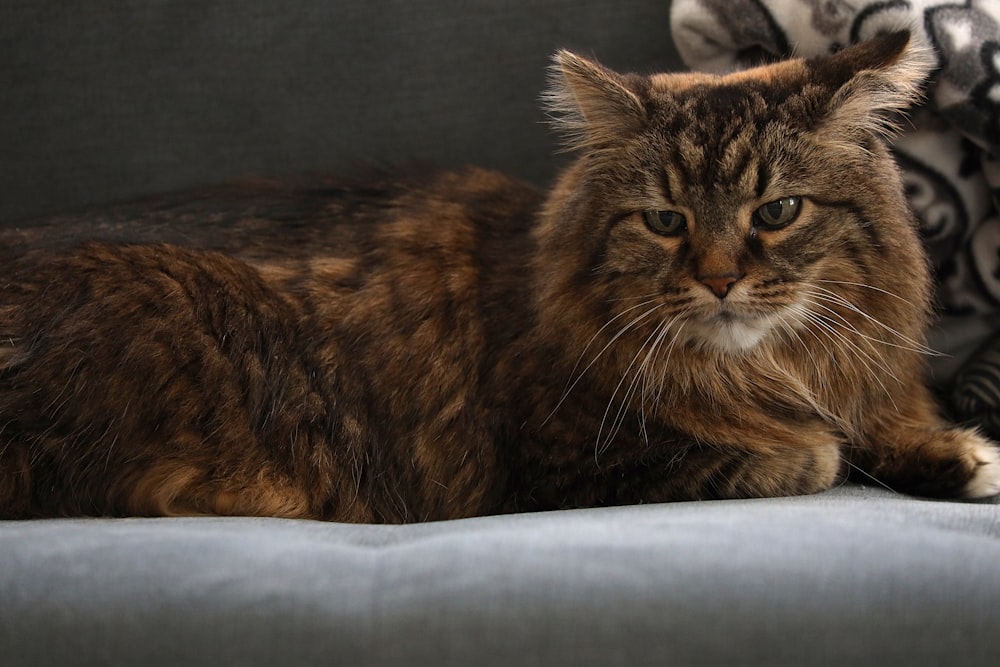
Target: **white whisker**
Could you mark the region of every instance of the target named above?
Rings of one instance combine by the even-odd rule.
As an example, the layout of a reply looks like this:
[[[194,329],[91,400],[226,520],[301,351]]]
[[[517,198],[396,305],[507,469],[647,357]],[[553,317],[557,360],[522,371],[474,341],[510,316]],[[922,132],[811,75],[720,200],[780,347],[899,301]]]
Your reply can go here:
[[[824,388],[827,380],[826,375],[820,366],[818,361],[794,326],[790,323],[782,319],[779,323],[783,331],[798,342],[801,348],[807,355],[814,368],[816,381],[822,384]],[[808,315],[806,307],[802,304],[797,303],[788,309],[793,314],[797,316],[796,318],[799,322],[807,319]],[[804,329],[809,333],[819,342],[819,338],[815,332],[808,328]]]
[[[839,327],[853,334],[857,337],[867,342],[882,343],[885,341],[868,336],[861,332],[855,327],[841,314],[827,306],[807,298],[805,301],[819,308],[829,314],[818,313],[815,311],[810,311],[815,315],[821,318],[832,326]],[[888,374],[892,375],[892,371],[888,365],[866,353],[864,353],[867,358]],[[838,333],[845,341],[850,343],[856,350],[861,351],[861,346],[839,332]],[[875,353],[874,348],[871,353]],[[894,348],[899,346],[892,345]]]
[[[913,305],[912,302],[890,291],[869,284],[856,282],[825,279],[818,279],[816,282],[849,286],[854,287],[860,287],[881,293],[896,299],[909,305]]]
[[[655,299],[650,299],[641,303],[628,308],[611,319],[593,335],[579,356],[572,370],[562,395],[556,405],[543,422],[543,426],[549,421],[562,405],[576,386],[607,350],[630,329],[635,327],[643,320],[660,308],[663,304],[655,305],[623,326],[578,374],[577,371],[588,351],[600,335],[616,321],[633,311],[655,302]]]
[[[638,348],[629,365],[624,371],[609,400],[598,431],[595,449],[595,460],[599,459],[600,455],[607,450],[614,438],[620,430],[626,416],[629,402],[634,394],[641,372],[641,367],[636,373],[632,381],[626,389],[619,408],[608,430],[608,434],[602,442],[602,434],[616,397],[628,378],[630,372],[651,341],[661,334],[668,322],[660,322]]]
[[[899,383],[901,382],[891,369],[864,350],[854,341],[837,328],[841,324],[822,314],[806,308],[803,312],[807,322],[815,326],[815,332],[821,333],[835,347],[839,346],[846,351],[854,352],[855,357],[868,371],[869,376],[877,383],[893,405],[897,409],[891,393],[885,385],[877,370],[881,370],[885,375]],[[808,300],[805,302],[821,305]]]
[[[860,473],[879,486],[892,493],[897,494],[897,491],[884,482],[852,462],[847,458],[841,455],[841,460],[848,465],[849,468]]]
[[[686,322],[682,319],[674,331],[674,334],[668,345],[663,359],[660,365],[661,371],[657,392],[653,403],[659,408],[668,375],[669,363],[671,356],[679,341]],[[671,328],[680,319],[681,315],[677,315],[671,322]]]
[[[938,352],[896,330],[863,310],[840,294],[829,289],[814,285],[811,295],[839,305],[859,315],[869,322],[886,331],[900,340],[907,345],[899,345],[883,339],[875,339],[884,344],[894,346],[931,356],[941,356]],[[845,283],[845,284],[862,286],[892,296],[897,296],[882,289],[853,283]],[[906,303],[909,303],[900,297],[895,297]],[[832,281],[819,281],[823,283]]]
[[[658,360],[661,348],[669,333],[681,315],[676,315],[661,325],[659,334],[657,335],[637,373],[637,377],[641,376],[642,381],[639,418],[644,442],[648,445],[648,435],[646,431],[646,405],[652,405],[657,408],[662,395],[663,379],[667,372],[667,365],[680,330],[675,332],[673,337],[667,347],[666,353],[662,360]],[[656,383],[655,376],[651,371],[656,365],[656,360],[661,370],[660,381]]]

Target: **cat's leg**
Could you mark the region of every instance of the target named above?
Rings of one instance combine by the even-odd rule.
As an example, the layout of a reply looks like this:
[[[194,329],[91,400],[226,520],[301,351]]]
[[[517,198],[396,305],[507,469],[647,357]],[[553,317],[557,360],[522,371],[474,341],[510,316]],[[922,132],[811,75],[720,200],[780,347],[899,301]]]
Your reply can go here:
[[[693,499],[727,499],[802,495],[816,493],[833,487],[842,476],[843,466],[840,443],[832,439],[827,444],[816,446],[802,446],[797,443],[764,447],[716,446],[700,443],[680,447],[668,461],[663,472],[646,480],[639,499],[646,502],[657,502]]]
[[[674,453],[659,490],[674,498],[750,498],[810,494],[829,489],[843,477],[845,466],[842,455],[843,436],[826,423],[803,411],[788,410],[784,416],[759,410],[720,411],[709,417],[701,410],[695,410],[684,418],[685,431],[673,448]],[[649,491],[654,498],[657,493],[655,485]]]
[[[562,480],[553,504],[542,503],[546,507],[561,507],[724,499],[758,498],[812,494],[829,489],[843,479],[846,471],[842,456],[842,443],[836,435],[821,428],[804,429],[797,438],[756,438],[748,431],[737,445],[710,444],[704,438],[680,437],[672,443],[665,443],[654,456],[596,468],[592,485],[579,472]]]
[[[847,453],[853,475],[860,481],[874,481],[897,491],[932,497],[982,498],[1000,494],[1000,448],[974,430],[946,425],[940,420],[928,391],[921,386],[904,397],[896,397],[891,403],[872,410],[864,429],[863,441]]]
[[[639,463],[634,473],[623,478],[636,480],[628,502],[658,502],[683,500],[756,498],[813,494],[831,488],[846,476],[846,465],[842,456],[845,443],[841,434],[824,422],[805,412],[789,411],[783,416],[758,410],[720,411],[708,416],[702,409],[676,406],[673,411],[685,428],[663,443],[657,464]]]

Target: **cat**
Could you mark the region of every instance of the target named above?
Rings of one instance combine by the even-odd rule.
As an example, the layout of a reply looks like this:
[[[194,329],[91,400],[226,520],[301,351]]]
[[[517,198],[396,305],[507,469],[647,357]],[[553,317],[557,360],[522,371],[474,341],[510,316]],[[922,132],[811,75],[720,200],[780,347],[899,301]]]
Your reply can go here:
[[[788,60],[733,74],[619,74],[570,52],[557,53],[546,104],[575,158],[547,194],[500,174],[476,168],[312,182],[258,182],[161,197],[3,231],[0,237],[0,514],[6,518],[88,515],[260,515],[356,522],[405,522],[616,504],[817,493],[854,474],[901,491],[933,497],[983,498],[1000,492],[1000,457],[993,442],[941,420],[926,383],[924,333],[931,313],[929,268],[886,141],[897,114],[918,99],[930,57],[903,32],[887,34],[827,56]]]

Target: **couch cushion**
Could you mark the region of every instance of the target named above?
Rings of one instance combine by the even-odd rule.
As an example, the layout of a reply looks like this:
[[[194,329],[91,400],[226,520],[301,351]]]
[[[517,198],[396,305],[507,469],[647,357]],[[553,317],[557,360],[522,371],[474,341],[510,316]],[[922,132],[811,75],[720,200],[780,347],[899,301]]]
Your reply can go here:
[[[194,664],[495,665],[830,664],[983,665],[1000,656],[1000,520],[997,504],[929,502],[852,485],[812,497],[658,505],[494,517],[406,526],[349,525],[252,518],[61,520],[0,523],[0,651],[7,664]]]

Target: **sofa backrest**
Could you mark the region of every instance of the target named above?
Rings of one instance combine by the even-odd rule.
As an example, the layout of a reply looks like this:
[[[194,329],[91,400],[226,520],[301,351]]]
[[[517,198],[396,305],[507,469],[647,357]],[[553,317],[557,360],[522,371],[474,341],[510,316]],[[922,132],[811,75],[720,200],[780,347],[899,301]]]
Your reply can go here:
[[[557,166],[556,143],[538,103],[551,53],[559,47],[575,48],[618,69],[644,71],[680,67],[669,38],[669,3],[664,0],[523,0],[410,2],[406,0],[287,0],[283,2],[206,0],[180,2],[68,3],[41,0],[0,5],[0,224],[130,197],[243,177],[348,170],[357,165],[421,161],[447,165],[471,163],[504,169],[536,182],[548,180]]]

